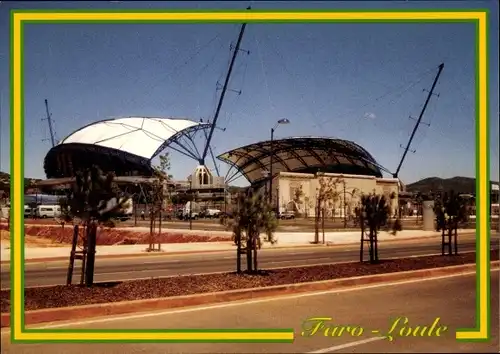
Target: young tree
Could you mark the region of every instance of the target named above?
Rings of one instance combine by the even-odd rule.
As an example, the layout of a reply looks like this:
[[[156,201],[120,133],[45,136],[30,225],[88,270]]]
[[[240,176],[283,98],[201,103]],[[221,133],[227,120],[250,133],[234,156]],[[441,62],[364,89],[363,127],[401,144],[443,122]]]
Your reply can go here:
[[[463,198],[462,198],[452,190],[448,193],[444,193],[443,195],[436,196],[435,200],[434,209],[435,215],[436,215],[437,229],[442,232],[442,254],[445,255],[445,245],[448,245],[448,255],[452,255],[452,235],[453,237],[455,254],[458,254],[457,236],[459,223],[467,221],[467,204]],[[445,242],[445,236],[448,236],[448,242]]]
[[[421,216],[423,221],[423,203],[424,197],[421,192],[417,192],[416,196],[414,197],[414,201],[417,208],[416,223],[420,222],[419,221],[419,219]]]
[[[378,252],[378,233],[381,227],[386,226],[389,219],[391,210],[389,202],[385,196],[377,195],[375,193],[368,195],[362,195],[361,200],[360,220],[361,228],[361,237],[360,262],[363,262],[363,244],[368,240],[369,244],[369,249],[370,263],[375,263],[379,261]],[[396,196],[392,193],[390,199],[392,199]],[[368,232],[368,239],[366,237],[366,232]]]
[[[303,187],[301,184],[300,187],[294,190],[293,201],[295,205],[297,210],[300,213],[301,206],[303,206],[303,198],[304,196]]]
[[[153,237],[156,227],[156,221],[158,218],[159,224],[159,234],[161,234],[162,211],[166,209],[171,203],[171,194],[167,183],[172,180],[172,175],[169,174],[170,168],[170,157],[168,152],[166,152],[159,156],[160,164],[154,167],[154,176],[156,179],[151,188],[151,198],[150,221],[150,239],[149,250],[154,250],[155,248]],[[162,248],[160,242],[158,245],[158,250]]]
[[[264,242],[276,243],[274,235],[277,225],[277,220],[273,208],[263,194],[248,191],[247,193],[240,193],[237,198],[238,207],[235,211],[233,225],[233,233],[237,248],[237,273],[241,273],[241,255],[245,252],[247,260],[247,273],[258,273],[258,264],[257,251],[262,247],[261,233],[265,234]],[[245,242],[245,250],[244,252],[242,247]]]
[[[337,184],[342,180],[338,178],[319,177],[319,188],[317,189],[317,193],[315,211],[315,238],[314,243],[319,243],[319,233],[320,223],[321,221],[323,236],[325,231],[324,225],[325,217],[325,208],[333,206],[338,198]]]
[[[114,173],[110,173],[104,174],[99,167],[94,166],[90,168],[76,173],[74,186],[67,196],[67,211],[64,215],[67,221],[73,221],[76,219],[80,219],[86,231],[85,238],[85,248],[86,253],[85,272],[85,283],[88,287],[93,285],[97,232],[98,225],[114,226],[114,221],[118,215],[120,215],[127,206],[128,198],[122,193],[114,182]]]
[[[313,207],[312,202],[310,197],[306,196],[305,198],[304,196],[304,207],[305,217],[308,218],[309,216],[310,209]]]
[[[359,188],[355,188],[351,191],[346,193],[349,197],[349,199],[345,201],[346,203],[346,207],[347,211],[346,213],[349,219],[351,219],[356,216],[355,210],[359,202],[358,201]]]

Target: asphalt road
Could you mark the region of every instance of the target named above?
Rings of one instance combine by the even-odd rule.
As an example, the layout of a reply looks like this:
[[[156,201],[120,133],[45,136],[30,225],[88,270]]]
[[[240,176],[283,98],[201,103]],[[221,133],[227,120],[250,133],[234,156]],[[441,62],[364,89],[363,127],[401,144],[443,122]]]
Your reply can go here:
[[[163,221],[163,227],[173,229],[190,229],[191,223],[193,230],[197,230],[212,231],[217,230],[222,231],[226,228],[221,225],[219,219],[198,219],[191,222],[174,219],[176,220]],[[314,218],[299,218],[288,220],[279,220],[277,232],[311,232],[314,228]],[[334,220],[327,218],[325,221],[325,231],[340,231],[345,230],[343,219],[338,219]],[[404,230],[416,230],[422,228],[422,220],[418,221],[414,218],[400,220]],[[44,219],[29,219],[29,224],[55,224],[54,220]],[[136,226],[149,228],[151,222],[147,219],[143,221],[138,218]],[[134,220],[127,220],[119,224],[120,227],[131,227],[135,225]],[[353,223],[349,221],[347,230],[359,230],[359,227],[355,227]],[[471,221],[470,223],[462,225],[463,228],[475,228],[475,222]],[[491,220],[492,229],[496,229],[496,220]]]
[[[128,280],[133,279],[230,271],[235,271],[235,252],[226,252],[184,255],[168,255],[128,258],[96,259],[95,278],[96,282]],[[339,262],[355,261],[359,260],[359,244],[353,244],[348,246],[336,247],[330,247],[264,250],[259,253],[259,264],[261,268],[273,268]],[[66,280],[67,261],[56,261],[58,262],[30,263],[25,264],[25,287],[64,284]],[[379,254],[381,258],[398,257],[406,257],[416,255],[436,254],[441,252],[441,244],[439,239],[435,239],[416,242],[380,243]],[[475,242],[474,237],[465,237],[459,244],[459,252],[475,251]],[[3,265],[1,269],[1,289],[10,288],[10,269],[8,265]],[[77,261],[73,279],[74,283],[79,281],[81,269]],[[498,237],[491,241],[491,248],[498,248]]]
[[[491,277],[491,340],[486,343],[466,343],[457,341],[455,335],[456,329],[475,327],[475,274],[356,288],[347,290],[305,294],[215,305],[208,307],[199,307],[119,317],[111,317],[72,323],[52,324],[48,326],[70,329],[82,328],[93,329],[164,329],[189,328],[294,328],[296,338],[294,343],[282,344],[215,343],[209,344],[10,344],[10,332],[2,332],[2,353],[70,354],[87,352],[108,354],[147,353],[327,353],[331,352],[354,353],[394,353],[413,352],[430,353],[435,352],[462,353],[499,352],[499,271],[493,271]],[[386,334],[396,318],[406,316],[412,326],[429,326],[438,316],[440,324],[447,326],[447,330],[439,337],[416,338],[408,337],[395,337],[392,343],[380,336]],[[313,317],[330,317],[332,326],[361,326],[366,331],[359,337],[344,335],[336,337],[319,334],[307,337],[301,336],[304,321]],[[380,334],[373,334],[378,329]]]

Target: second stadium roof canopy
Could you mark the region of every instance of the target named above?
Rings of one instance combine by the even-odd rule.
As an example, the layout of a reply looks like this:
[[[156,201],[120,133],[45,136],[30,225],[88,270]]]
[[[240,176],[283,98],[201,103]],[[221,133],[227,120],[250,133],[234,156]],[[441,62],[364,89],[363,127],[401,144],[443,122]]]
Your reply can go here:
[[[100,166],[114,172],[118,175],[152,175],[151,160],[168,146],[194,159],[198,158],[194,151],[180,141],[183,137],[192,140],[192,136],[196,131],[210,127],[210,123],[197,122],[186,119],[142,117],[124,117],[104,120],[92,123],[77,130],[65,138],[50,150],[47,154],[44,161],[44,168],[47,178],[54,178],[71,177],[77,169],[90,166],[98,160]]]
[[[252,184],[258,183],[268,179],[268,174],[270,170],[271,156],[273,161],[273,175],[279,172],[297,172],[308,173],[325,172],[376,176],[382,178],[382,170],[388,171],[377,163],[370,153],[354,142],[340,139],[316,137],[294,137],[283,139],[260,142],[241,147],[219,155],[218,159],[231,165],[236,171],[232,174],[228,173],[227,180],[232,181],[240,172]]]

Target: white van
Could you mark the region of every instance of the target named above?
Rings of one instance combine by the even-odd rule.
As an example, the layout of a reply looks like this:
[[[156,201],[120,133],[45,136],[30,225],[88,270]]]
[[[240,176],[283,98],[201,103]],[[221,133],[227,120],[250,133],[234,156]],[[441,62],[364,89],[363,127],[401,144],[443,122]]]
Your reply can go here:
[[[38,217],[45,218],[52,218],[59,217],[61,214],[61,207],[57,205],[41,205],[37,207],[37,213]]]
[[[3,206],[5,207],[0,207],[0,219],[8,219],[8,218],[10,211],[10,207],[8,206]]]
[[[186,220],[193,219],[197,219],[199,216],[200,206],[195,202],[191,203],[191,201],[188,201],[185,205],[183,209],[183,219]]]
[[[34,210],[27,205],[25,205],[24,208],[24,218],[31,218],[36,216],[37,209],[34,209]]]

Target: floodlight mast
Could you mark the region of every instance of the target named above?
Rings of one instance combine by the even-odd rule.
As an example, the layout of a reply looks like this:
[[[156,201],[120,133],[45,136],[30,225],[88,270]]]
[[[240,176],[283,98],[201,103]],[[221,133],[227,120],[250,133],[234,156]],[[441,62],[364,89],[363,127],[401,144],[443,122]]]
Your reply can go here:
[[[45,103],[46,113],[47,116],[46,119],[48,123],[49,130],[52,147],[56,146],[54,133],[53,131],[52,120],[48,105],[48,101],[49,100],[45,99]]]
[[[203,153],[198,163],[203,166],[205,165],[205,159],[209,150],[210,143],[216,126],[217,121],[228,85],[229,81],[233,68],[236,58],[240,49],[240,46],[244,32],[246,27],[246,23],[243,23],[240,31],[234,51],[227,74],[225,80],[222,90],[221,94],[215,114],[212,123],[211,127],[205,146]],[[251,7],[248,7],[247,10],[251,10]]]
[[[426,100],[418,118],[412,132],[406,147],[404,150],[403,155],[400,161],[395,173],[393,175],[394,178],[398,178],[399,173],[405,158],[407,154],[410,149],[410,146],[417,130],[421,123],[421,120],[424,114],[426,109],[434,90],[442,71],[444,67],[444,63],[441,63],[438,68],[439,68],[431,88],[427,96]]]

